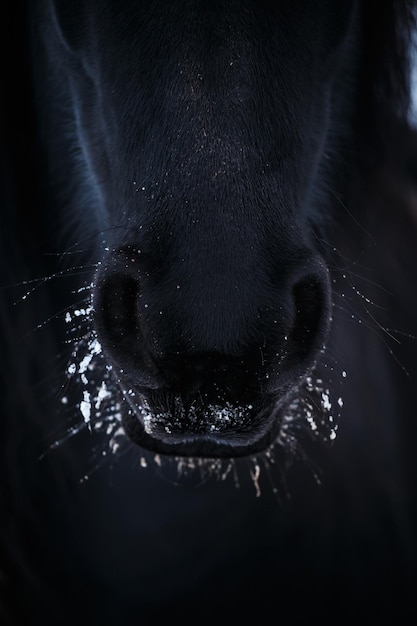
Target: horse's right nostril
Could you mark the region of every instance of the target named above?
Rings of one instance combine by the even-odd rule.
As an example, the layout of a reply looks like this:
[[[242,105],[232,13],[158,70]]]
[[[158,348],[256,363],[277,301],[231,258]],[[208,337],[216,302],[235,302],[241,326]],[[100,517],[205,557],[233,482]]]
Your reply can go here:
[[[118,372],[123,372],[136,384],[153,388],[157,386],[156,379],[156,370],[154,360],[149,352],[143,331],[143,322],[138,304],[140,296],[140,284],[137,276],[134,272],[116,270],[118,271],[105,271],[102,276],[98,276],[94,292],[94,322],[98,338],[107,357]]]
[[[139,293],[139,282],[127,274],[116,273],[106,278],[102,284],[97,298],[95,302],[95,309],[100,312],[100,316],[96,316],[96,322],[107,337],[108,342],[112,344],[130,342],[136,343],[139,330],[139,323],[137,309],[137,301]]]

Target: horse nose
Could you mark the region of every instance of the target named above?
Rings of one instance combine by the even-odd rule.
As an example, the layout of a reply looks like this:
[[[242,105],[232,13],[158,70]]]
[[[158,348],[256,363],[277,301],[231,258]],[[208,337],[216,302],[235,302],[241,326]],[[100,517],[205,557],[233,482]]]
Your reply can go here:
[[[139,387],[153,389],[168,389],[184,398],[198,396],[208,402],[221,401],[241,402],[263,393],[276,393],[293,384],[312,367],[323,345],[328,328],[330,316],[330,298],[327,271],[319,258],[310,256],[309,261],[293,268],[278,289],[272,287],[263,301],[254,301],[241,312],[237,311],[232,321],[228,320],[220,304],[217,308],[207,305],[208,312],[203,310],[198,314],[207,319],[207,325],[216,326],[217,331],[211,335],[200,321],[194,324],[190,310],[183,306],[181,315],[174,306],[161,306],[163,295],[161,289],[148,292],[144,303],[142,282],[135,263],[126,264],[124,255],[119,253],[112,256],[97,276],[94,295],[95,324],[103,349],[114,365]]]

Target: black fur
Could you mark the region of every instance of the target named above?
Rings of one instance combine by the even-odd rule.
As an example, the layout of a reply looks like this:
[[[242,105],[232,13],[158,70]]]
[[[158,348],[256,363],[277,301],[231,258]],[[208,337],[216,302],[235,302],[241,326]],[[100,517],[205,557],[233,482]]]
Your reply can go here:
[[[183,1],[37,0],[10,10],[3,27],[13,64],[4,54],[2,84],[2,419],[1,623],[129,625],[163,619],[280,619],[290,623],[412,620],[415,616],[417,423],[415,418],[417,279],[415,252],[416,145],[410,96],[411,46],[415,7],[412,1],[352,2]]]

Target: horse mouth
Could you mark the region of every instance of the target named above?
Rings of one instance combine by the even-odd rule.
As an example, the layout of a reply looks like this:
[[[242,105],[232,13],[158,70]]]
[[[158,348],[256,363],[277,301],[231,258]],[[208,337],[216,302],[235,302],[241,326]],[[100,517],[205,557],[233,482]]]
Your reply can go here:
[[[188,401],[175,394],[166,393],[161,397],[160,393],[145,393],[139,390],[130,390],[121,389],[130,409],[123,413],[123,427],[129,439],[140,447],[157,454],[181,457],[216,458],[226,458],[250,456],[264,451],[276,441],[282,428],[283,416],[283,409],[288,403],[288,398],[264,397],[260,400],[241,404],[226,402],[205,402],[201,397]]]
[[[105,434],[110,452],[115,453],[129,441],[139,448],[159,456],[182,458],[223,459],[251,457],[280,449],[298,451],[301,441],[312,439],[331,443],[336,436],[338,420],[343,401],[328,390],[333,385],[338,389],[346,373],[342,371],[339,383],[331,377],[325,382],[317,369],[313,368],[295,381],[288,380],[277,390],[262,390],[256,385],[248,385],[235,397],[228,397],[217,388],[209,395],[201,391],[189,396],[156,386],[152,388],[143,386],[109,360],[96,336],[94,332],[80,341],[67,368],[67,377],[81,386],[82,396],[78,406],[83,418],[82,424],[95,432]],[[86,308],[85,315],[88,323],[90,314]],[[74,428],[78,432],[82,426],[78,425]]]

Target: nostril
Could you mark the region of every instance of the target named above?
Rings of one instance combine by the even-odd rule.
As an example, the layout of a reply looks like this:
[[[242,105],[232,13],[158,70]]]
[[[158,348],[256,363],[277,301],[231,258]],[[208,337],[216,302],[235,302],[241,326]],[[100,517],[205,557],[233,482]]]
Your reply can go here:
[[[95,295],[94,308],[96,315],[95,321],[100,335],[106,337],[106,343],[115,344],[122,342],[136,341],[139,331],[139,324],[137,306],[137,301],[139,293],[139,282],[130,276],[119,273],[115,273],[107,277],[101,282],[100,286]]]
[[[123,372],[124,377],[139,385],[144,385],[150,388],[157,386],[155,382],[156,370],[154,360],[144,339],[143,323],[138,305],[140,293],[140,285],[135,275],[119,271],[107,272],[97,276],[94,294],[94,320],[97,337],[111,365],[115,367],[119,374]]]
[[[304,277],[295,284],[293,288],[294,318],[289,334],[289,359],[293,361],[303,361],[305,366],[311,364],[322,347],[328,330],[330,321],[329,288],[327,282],[320,276],[313,275]]]

